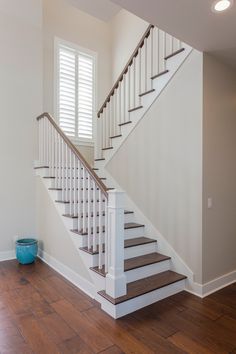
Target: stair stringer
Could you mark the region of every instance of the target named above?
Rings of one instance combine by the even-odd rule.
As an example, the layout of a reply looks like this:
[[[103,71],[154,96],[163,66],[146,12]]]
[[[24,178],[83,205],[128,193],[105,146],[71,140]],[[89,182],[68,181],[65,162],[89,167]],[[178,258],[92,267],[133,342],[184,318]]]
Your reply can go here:
[[[112,143],[113,149],[103,151],[103,156],[106,160],[96,161],[95,167],[105,167],[123,144],[126,140],[130,134],[152,106],[169,83],[176,73],[181,67],[187,59],[193,50],[193,48],[183,42],[183,47],[185,50],[174,56],[166,60],[166,68],[168,71],[167,73],[153,80],[153,88],[156,90],[142,97],[141,96],[141,100],[143,108],[134,111],[129,113],[130,121],[133,123],[124,125],[121,128],[121,132],[122,136],[116,139],[112,139]],[[96,150],[95,156],[100,156],[100,152]]]
[[[125,208],[129,209],[134,211],[135,222],[137,221],[145,225],[145,236],[150,237],[157,240],[157,247],[159,252],[171,257],[170,264],[170,269],[178,273],[184,274],[187,278],[185,281],[185,290],[192,293],[196,294],[197,296],[201,296],[201,285],[194,281],[194,273],[185,262],[179,255],[166,239],[138,207],[135,203],[129,196],[125,191]],[[118,183],[108,171],[107,169],[103,168],[99,171],[107,178],[108,183],[114,186],[118,190],[122,190],[122,187]]]

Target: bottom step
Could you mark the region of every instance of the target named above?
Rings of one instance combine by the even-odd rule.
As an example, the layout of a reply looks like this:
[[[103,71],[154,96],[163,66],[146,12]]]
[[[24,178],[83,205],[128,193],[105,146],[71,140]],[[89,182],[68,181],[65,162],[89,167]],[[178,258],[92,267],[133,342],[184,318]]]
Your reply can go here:
[[[127,284],[127,294],[118,298],[113,298],[108,295],[104,290],[99,292],[98,293],[102,306],[102,309],[108,313],[114,318],[118,318],[165,298],[185,289],[185,282],[186,276],[176,273],[172,271],[166,271],[156,275],[148,277],[144,279],[138,280]]]

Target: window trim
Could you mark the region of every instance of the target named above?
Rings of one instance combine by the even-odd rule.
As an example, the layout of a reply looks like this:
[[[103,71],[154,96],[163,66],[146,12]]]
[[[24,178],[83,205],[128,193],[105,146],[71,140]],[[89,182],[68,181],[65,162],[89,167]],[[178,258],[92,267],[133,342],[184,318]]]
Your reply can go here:
[[[58,110],[59,106],[59,79],[58,75],[59,61],[59,46],[64,45],[70,47],[79,52],[87,54],[93,57],[94,69],[93,93],[94,100],[93,105],[93,116],[92,120],[93,130],[93,135],[92,139],[80,138],[69,138],[75,145],[90,146],[94,146],[96,134],[96,127],[97,105],[97,52],[91,50],[87,48],[82,47],[74,43],[62,39],[56,36],[54,39],[54,105],[53,103],[54,109],[54,116],[59,126],[59,114]]]

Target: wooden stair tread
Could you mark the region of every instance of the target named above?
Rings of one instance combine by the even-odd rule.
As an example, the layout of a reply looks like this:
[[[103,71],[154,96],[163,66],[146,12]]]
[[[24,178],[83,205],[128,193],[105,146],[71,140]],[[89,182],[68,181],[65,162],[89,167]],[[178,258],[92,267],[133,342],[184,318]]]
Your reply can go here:
[[[151,77],[152,81],[153,80],[157,78],[168,73],[169,71],[170,70],[165,70]]]
[[[144,224],[140,224],[132,222],[128,223],[125,223],[125,229],[130,229],[144,227],[145,225]]]
[[[130,113],[137,110],[141,109],[144,107],[141,105],[136,107],[135,107],[128,110],[129,114]]]
[[[70,201],[56,200],[54,201],[57,203],[66,204],[70,204]],[[74,202],[73,200],[72,203],[77,203],[78,205],[79,201]],[[95,201],[99,203],[101,201],[99,200]],[[82,203],[85,201],[81,200],[80,203]],[[91,203],[95,202],[93,201],[95,200],[91,200]],[[103,199],[102,202],[105,202],[105,199]],[[86,203],[88,203],[88,200],[86,200]]]
[[[124,240],[124,248],[134,247],[147,244],[148,243],[153,243],[157,242],[156,240],[147,238],[145,237],[140,237],[132,239],[132,247],[129,242],[131,240]],[[81,250],[92,255],[98,254],[98,249],[97,251],[93,251],[92,248],[88,249],[88,247],[81,247],[80,250]],[[103,243],[103,252],[104,250],[105,245]],[[148,240],[149,242],[146,241]]]
[[[151,89],[147,91],[139,94],[140,97],[142,97],[146,95],[155,91],[155,89]]]
[[[149,254],[140,256],[124,260],[124,270],[125,272],[139,268],[157,263],[171,259],[170,258],[170,257],[157,253],[151,253]],[[106,273],[105,272],[105,268],[103,265],[103,269],[99,269],[99,267],[91,267],[90,269],[104,277],[105,277]]]
[[[165,57],[164,59],[167,60],[180,53],[184,51],[185,49],[186,48],[182,48]]]
[[[167,271],[139,280],[127,284],[127,294],[123,296],[114,299],[107,294],[106,294],[105,290],[99,291],[98,294],[103,297],[114,305],[120,304],[121,303],[132,299],[137,297],[162,288],[182,280],[186,279],[186,276],[177,273],[172,271]]]
[[[131,124],[132,122],[133,121],[129,121],[121,123],[120,122],[119,126],[128,125],[126,124]]]
[[[144,227],[144,225],[143,224],[131,223],[126,223],[125,222],[124,227],[125,230],[130,229]],[[78,230],[79,229],[71,229],[73,230],[69,230],[72,232],[83,236],[88,235],[88,231],[83,232]],[[105,226],[103,226],[102,231],[103,233],[105,230]],[[99,227],[97,227],[97,233],[99,233]],[[93,228],[91,228],[91,232],[93,235]]]
[[[112,139],[122,137],[122,134],[118,134],[118,135],[111,136],[110,139]]]
[[[106,147],[101,149],[104,151],[113,149],[113,147],[112,147]]]
[[[64,214],[61,216],[68,217],[66,218],[78,219],[78,215]],[[130,214],[131,214],[134,212],[132,211],[125,210],[124,213],[125,215]],[[97,212],[97,216],[99,216],[99,212]],[[93,217],[93,213],[91,213],[91,217]],[[105,214],[105,212],[103,212],[103,217]],[[83,214],[82,213],[81,218],[83,218]],[[88,214],[86,214],[86,217],[88,217]]]
[[[153,239],[145,237],[138,237],[136,238],[130,239],[126,239],[125,242],[125,248],[126,248],[142,245],[152,243],[158,242],[154,239]]]

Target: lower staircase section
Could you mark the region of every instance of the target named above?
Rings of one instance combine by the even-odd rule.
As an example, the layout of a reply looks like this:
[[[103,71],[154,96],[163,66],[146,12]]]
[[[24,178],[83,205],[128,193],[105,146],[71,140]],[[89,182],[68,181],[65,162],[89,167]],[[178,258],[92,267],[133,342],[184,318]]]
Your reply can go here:
[[[172,262],[170,256],[158,253],[158,241],[145,233],[145,225],[138,223],[132,210],[125,210],[123,192],[115,190],[111,186],[107,187],[104,179],[99,178],[60,129],[49,114],[43,114],[38,119],[41,125],[39,138],[40,146],[40,156],[37,167],[35,167],[36,173],[41,179],[48,191],[78,252],[90,273],[96,289],[96,300],[100,302],[102,309],[114,318],[118,318],[176,293],[185,289],[185,276],[172,271]]]

